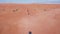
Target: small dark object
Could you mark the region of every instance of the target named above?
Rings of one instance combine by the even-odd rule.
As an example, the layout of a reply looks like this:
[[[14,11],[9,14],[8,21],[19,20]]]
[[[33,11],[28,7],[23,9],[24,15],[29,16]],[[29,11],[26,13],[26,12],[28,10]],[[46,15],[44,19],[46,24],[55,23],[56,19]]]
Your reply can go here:
[[[29,33],[30,34],[32,34],[31,30]]]
[[[14,13],[16,10],[13,10]]]
[[[14,12],[19,11],[17,10],[19,9],[15,9],[15,10],[12,11]]]
[[[28,15],[30,15],[28,8],[27,11]]]
[[[47,11],[45,8],[44,11]]]

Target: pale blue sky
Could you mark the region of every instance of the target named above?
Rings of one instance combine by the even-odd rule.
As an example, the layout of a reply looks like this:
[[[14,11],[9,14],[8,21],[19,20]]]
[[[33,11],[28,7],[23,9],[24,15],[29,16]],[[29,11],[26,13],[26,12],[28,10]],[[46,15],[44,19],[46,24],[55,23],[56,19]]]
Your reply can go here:
[[[51,3],[59,3],[60,5],[60,0],[0,0],[0,3],[48,3],[46,4]]]

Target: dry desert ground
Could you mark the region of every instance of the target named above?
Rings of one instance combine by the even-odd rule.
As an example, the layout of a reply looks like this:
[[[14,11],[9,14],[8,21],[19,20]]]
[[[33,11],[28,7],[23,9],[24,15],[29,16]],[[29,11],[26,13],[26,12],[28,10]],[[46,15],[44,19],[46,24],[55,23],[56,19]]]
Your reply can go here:
[[[60,4],[0,4],[0,34],[56,34],[60,34]],[[29,32],[30,32],[31,33],[29,33]]]

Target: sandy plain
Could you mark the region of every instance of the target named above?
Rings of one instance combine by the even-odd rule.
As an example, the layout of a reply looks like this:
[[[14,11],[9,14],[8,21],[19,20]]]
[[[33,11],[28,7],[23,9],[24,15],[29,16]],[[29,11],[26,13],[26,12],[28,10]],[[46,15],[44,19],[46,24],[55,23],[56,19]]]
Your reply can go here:
[[[60,34],[60,4],[0,4],[0,34],[29,34],[30,31],[32,34]]]

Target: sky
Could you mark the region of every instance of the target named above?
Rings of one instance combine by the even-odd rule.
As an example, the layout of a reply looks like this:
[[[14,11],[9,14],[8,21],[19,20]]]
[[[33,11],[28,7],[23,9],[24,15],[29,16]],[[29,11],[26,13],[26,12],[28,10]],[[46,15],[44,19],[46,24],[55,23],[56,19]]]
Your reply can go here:
[[[52,4],[50,3],[55,4],[60,4],[60,0],[0,0],[0,3],[24,3],[22,4],[27,3],[25,4],[32,3],[42,3],[45,4],[43,3]]]

